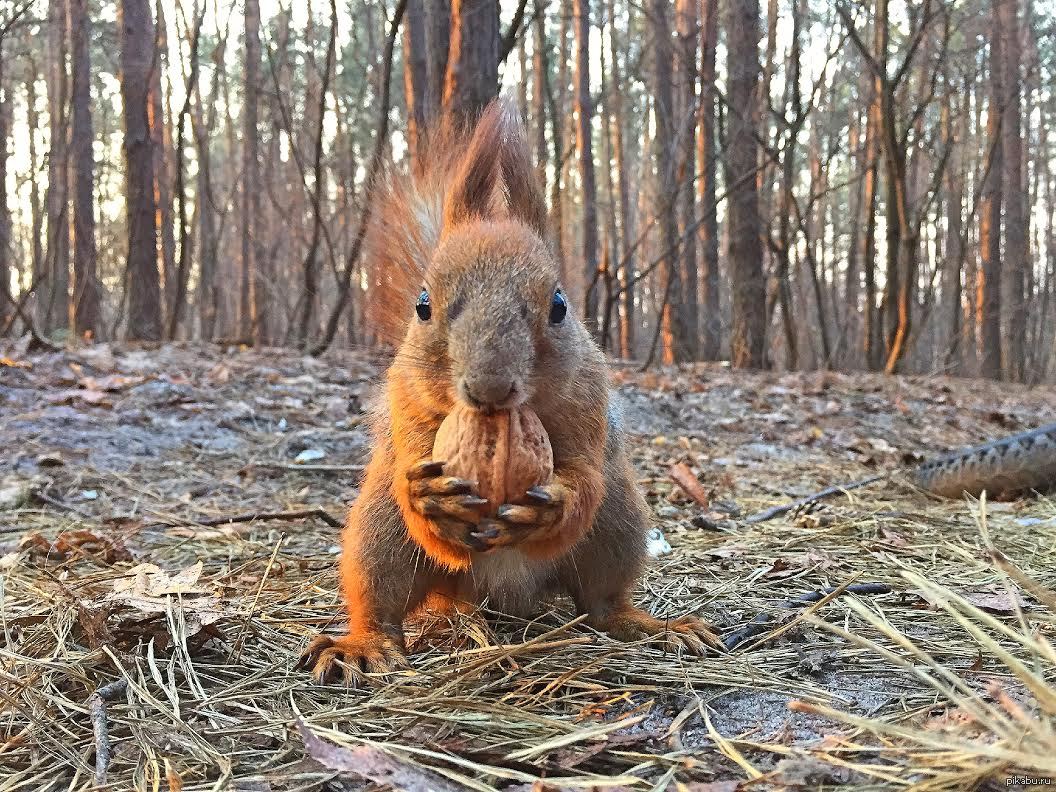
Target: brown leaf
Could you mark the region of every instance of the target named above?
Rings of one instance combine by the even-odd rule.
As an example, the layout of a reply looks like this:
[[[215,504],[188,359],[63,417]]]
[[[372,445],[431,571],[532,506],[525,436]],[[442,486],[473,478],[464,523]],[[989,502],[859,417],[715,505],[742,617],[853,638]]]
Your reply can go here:
[[[90,406],[111,407],[113,406],[105,392],[98,390],[69,389],[58,392],[49,399],[50,403],[54,405],[67,405],[85,404]]]
[[[79,379],[79,385],[88,391],[109,392],[119,392],[127,388],[144,382],[145,378],[141,376],[130,376],[118,374],[111,374],[98,378],[86,376]]]
[[[426,789],[436,792],[461,792],[462,787],[432,771],[392,755],[372,745],[360,745],[354,748],[347,748],[323,740],[314,734],[302,720],[298,719],[296,723],[309,756],[331,770],[349,774],[376,784],[389,786],[395,789],[411,790]]]
[[[982,610],[998,615],[1014,615],[1018,609],[1023,610],[1029,608],[1028,603],[1016,592],[1003,589],[997,591],[987,590],[965,593],[963,598]]]
[[[677,463],[671,467],[669,474],[671,479],[695,502],[700,506],[705,508],[709,507],[710,499],[692,471],[685,463]]]

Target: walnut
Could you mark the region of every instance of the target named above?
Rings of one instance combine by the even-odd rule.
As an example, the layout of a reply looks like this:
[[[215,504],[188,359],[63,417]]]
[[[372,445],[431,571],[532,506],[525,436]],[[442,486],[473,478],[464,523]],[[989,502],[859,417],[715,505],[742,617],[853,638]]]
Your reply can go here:
[[[444,474],[476,482],[478,495],[488,501],[487,510],[492,516],[500,505],[519,501],[531,487],[549,482],[553,474],[553,452],[546,432],[536,413],[527,407],[487,414],[460,404],[441,423],[434,442],[433,459],[444,462]]]

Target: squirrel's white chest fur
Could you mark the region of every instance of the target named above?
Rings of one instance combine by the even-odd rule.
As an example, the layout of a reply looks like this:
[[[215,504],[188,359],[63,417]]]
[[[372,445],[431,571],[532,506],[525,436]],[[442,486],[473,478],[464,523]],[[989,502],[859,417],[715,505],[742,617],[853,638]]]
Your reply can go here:
[[[538,609],[539,603],[549,592],[553,577],[554,561],[533,561],[514,548],[507,548],[484,554],[475,554],[469,572],[478,603],[487,601],[488,606],[492,609],[512,615],[529,615]]]

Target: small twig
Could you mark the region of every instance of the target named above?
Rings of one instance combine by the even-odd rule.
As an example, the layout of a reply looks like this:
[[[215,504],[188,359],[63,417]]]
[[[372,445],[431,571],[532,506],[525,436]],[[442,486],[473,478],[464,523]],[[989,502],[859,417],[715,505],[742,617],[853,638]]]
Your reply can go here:
[[[891,593],[891,586],[881,583],[850,584],[845,587],[828,587],[819,591],[810,592],[794,599],[783,601],[778,607],[789,609],[794,609],[802,605],[817,603],[831,596],[845,594],[876,595]],[[721,640],[727,651],[732,651],[747,640],[767,632],[773,627],[774,620],[768,613],[760,613],[745,627],[730,634]]]
[[[181,523],[177,522],[160,522],[155,524],[172,527],[186,524],[203,527],[213,527],[239,523],[272,520],[290,520],[317,517],[330,526],[339,528],[343,526],[343,522],[320,507],[312,509],[294,510],[275,512],[251,512],[201,520],[195,520],[189,519]]]
[[[107,778],[107,771],[111,756],[107,711],[107,703],[113,701],[127,690],[127,680],[121,679],[98,688],[88,701],[89,712],[93,730],[96,749],[94,784],[99,787],[105,786]]]
[[[233,659],[237,661],[240,657],[244,643],[244,639],[264,586],[275,563],[279,551],[286,536],[284,532],[278,540],[270,557],[251,605],[249,611],[246,616],[243,626],[233,648]]]
[[[77,507],[62,500],[49,495],[44,489],[32,491],[31,498],[41,503],[55,507],[72,513],[86,520],[94,520],[94,516]]]
[[[355,464],[346,465],[336,464],[305,464],[259,461],[255,461],[246,466],[294,471],[318,472],[327,473],[340,473],[344,472],[355,473],[362,473],[366,466]]]
[[[772,507],[756,513],[746,518],[746,523],[757,523],[764,522],[793,510],[830,496],[839,494],[866,486],[875,482],[889,478],[890,473],[872,476],[849,483],[831,486],[795,501]]]

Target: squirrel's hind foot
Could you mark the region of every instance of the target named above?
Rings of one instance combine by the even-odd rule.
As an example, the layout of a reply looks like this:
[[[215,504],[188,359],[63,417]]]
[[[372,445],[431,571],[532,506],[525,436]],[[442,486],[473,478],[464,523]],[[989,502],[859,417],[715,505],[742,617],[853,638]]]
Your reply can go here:
[[[688,615],[672,620],[659,619],[634,606],[627,605],[609,613],[602,618],[591,620],[592,625],[619,641],[647,641],[654,645],[698,656],[707,653],[709,648],[716,649],[721,645],[718,638],[701,619],[693,615]]]
[[[296,670],[309,669],[320,684],[330,684],[342,681],[351,683],[363,680],[363,674],[385,674],[408,667],[406,656],[393,639],[381,634],[361,636],[346,636],[339,638],[323,635],[319,635],[309,644],[295,666]]]

